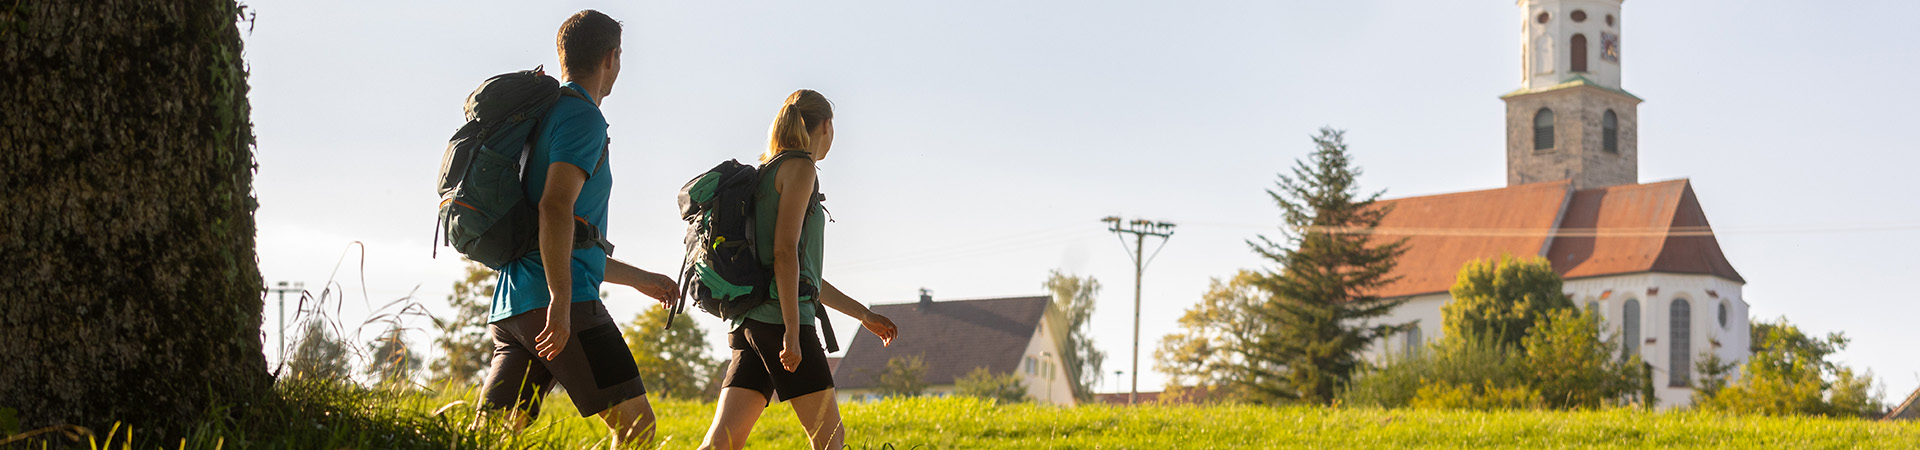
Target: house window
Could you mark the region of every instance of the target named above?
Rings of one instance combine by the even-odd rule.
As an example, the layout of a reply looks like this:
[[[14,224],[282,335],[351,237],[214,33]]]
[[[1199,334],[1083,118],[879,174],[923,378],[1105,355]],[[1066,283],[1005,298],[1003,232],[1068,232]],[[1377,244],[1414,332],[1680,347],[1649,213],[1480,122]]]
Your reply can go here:
[[[1036,370],[1034,358],[1030,356],[1028,356],[1023,359],[1024,365],[1024,372],[1028,375],[1035,375]]]
[[[1571,38],[1570,47],[1571,62],[1570,69],[1574,72],[1587,72],[1587,38],[1582,34],[1576,34]]]
[[[1690,339],[1690,306],[1685,299],[1676,299],[1671,303],[1670,316],[1670,330],[1669,387],[1689,387],[1691,362]]]
[[[1534,121],[1534,150],[1548,150],[1554,148],[1554,115],[1550,108],[1542,108],[1536,114]]]
[[[1603,127],[1602,131],[1603,143],[1603,149],[1608,152],[1618,153],[1618,121],[1616,113],[1611,110],[1607,110],[1603,116]]]
[[[1623,360],[1638,353],[1638,349],[1641,345],[1640,338],[1640,306],[1638,300],[1630,299],[1624,302],[1622,318],[1622,355]]]

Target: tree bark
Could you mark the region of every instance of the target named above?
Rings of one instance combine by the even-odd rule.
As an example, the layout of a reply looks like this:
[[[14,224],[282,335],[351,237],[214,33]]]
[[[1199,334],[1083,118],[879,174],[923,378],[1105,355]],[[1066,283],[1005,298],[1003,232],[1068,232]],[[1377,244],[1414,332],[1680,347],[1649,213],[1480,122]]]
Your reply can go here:
[[[255,249],[252,132],[238,20],[244,9],[229,0],[0,0],[0,135],[0,311],[0,408],[17,409],[24,430],[61,423],[87,426],[102,434],[116,422],[162,436],[176,436],[221,404],[236,406],[257,399],[270,385],[260,338],[263,290]]]

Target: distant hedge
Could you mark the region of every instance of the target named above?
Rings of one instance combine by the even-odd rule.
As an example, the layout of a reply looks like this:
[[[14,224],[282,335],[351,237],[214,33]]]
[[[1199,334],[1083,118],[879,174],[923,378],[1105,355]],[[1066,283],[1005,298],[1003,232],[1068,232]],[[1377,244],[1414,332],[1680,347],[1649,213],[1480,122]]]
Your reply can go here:
[[[240,27],[244,8],[228,0],[0,0],[0,274],[0,409],[16,410],[23,429],[56,424],[82,424],[103,433],[118,420],[161,435],[175,435],[218,405],[249,402],[270,385],[259,337],[263,287],[255,250],[252,135]]]

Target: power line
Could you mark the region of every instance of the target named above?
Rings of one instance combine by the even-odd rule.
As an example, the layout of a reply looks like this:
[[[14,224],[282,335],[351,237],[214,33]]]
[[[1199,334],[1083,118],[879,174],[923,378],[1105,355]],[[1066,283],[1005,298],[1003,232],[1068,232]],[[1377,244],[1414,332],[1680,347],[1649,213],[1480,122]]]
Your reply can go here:
[[[1758,234],[1820,234],[1920,230],[1920,224],[1894,224],[1890,225],[1769,227],[1715,229],[1705,226],[1646,227],[1542,228],[1423,227],[1317,227],[1289,228],[1295,231],[1398,236],[1465,236],[1498,237],[1709,237],[1721,235]],[[1217,227],[1271,229],[1276,227],[1269,225],[1201,222],[1190,225]]]

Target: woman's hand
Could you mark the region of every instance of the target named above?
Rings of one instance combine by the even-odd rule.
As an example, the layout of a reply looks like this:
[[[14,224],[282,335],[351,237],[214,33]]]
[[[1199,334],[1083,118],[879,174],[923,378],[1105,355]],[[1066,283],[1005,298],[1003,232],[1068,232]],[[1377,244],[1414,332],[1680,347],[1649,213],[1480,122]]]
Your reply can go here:
[[[783,337],[783,346],[780,354],[780,361],[783,368],[790,372],[796,372],[802,360],[802,356],[799,343],[799,334],[796,328],[788,328]]]
[[[861,320],[862,324],[866,329],[882,339],[883,346],[889,346],[891,341],[897,334],[897,328],[888,318],[882,315],[869,311]]]
[[[672,306],[674,300],[680,298],[679,286],[671,277],[654,273],[646,273],[643,277],[643,281],[634,287],[643,294],[656,299],[663,305]]]

